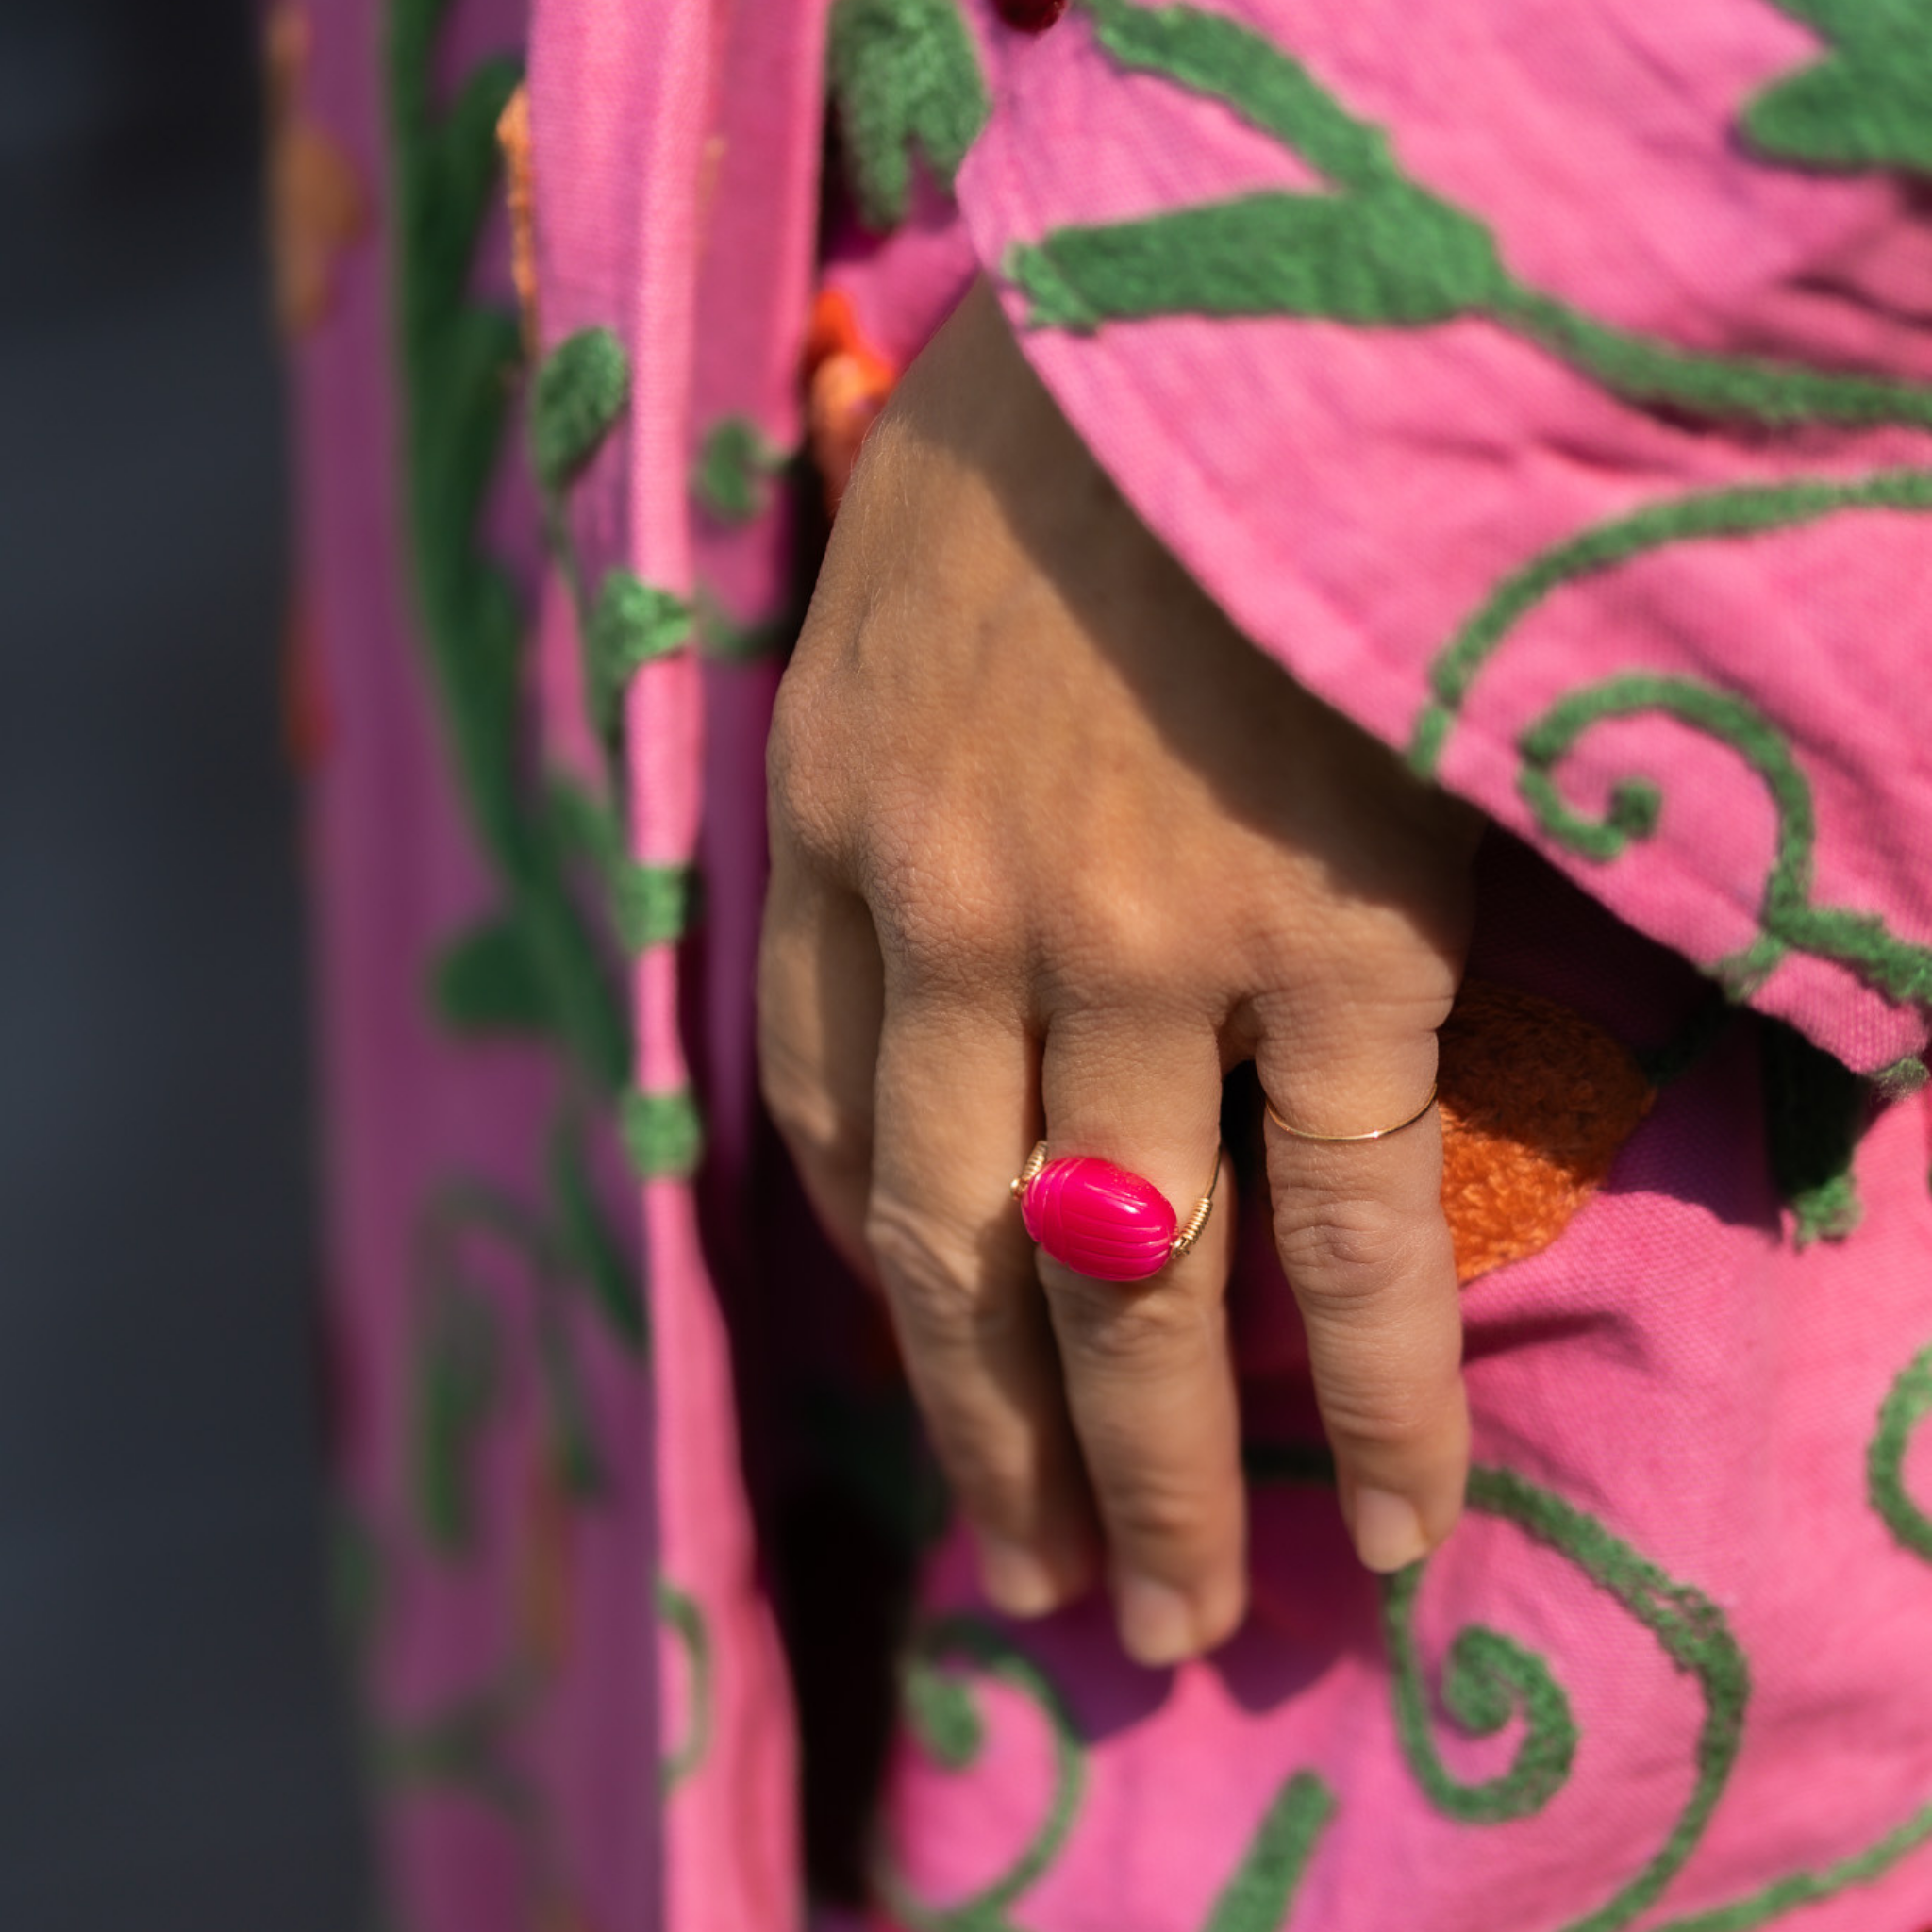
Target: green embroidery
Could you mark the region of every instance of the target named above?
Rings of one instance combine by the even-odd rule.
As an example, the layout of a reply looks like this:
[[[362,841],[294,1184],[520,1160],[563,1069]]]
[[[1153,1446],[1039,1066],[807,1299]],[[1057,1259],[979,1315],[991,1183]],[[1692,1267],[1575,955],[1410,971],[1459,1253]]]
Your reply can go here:
[[[1880,1877],[1908,1855],[1932,1840],[1932,1804],[1927,1804],[1864,1851],[1815,1871],[1790,1874],[1729,1906],[1668,1921],[1657,1932],[1748,1932],[1788,1913]],[[1867,1491],[1870,1504],[1903,1547],[1923,1559],[1932,1562],[1932,1519],[1905,1492],[1903,1464],[1914,1431],[1932,1411],[1932,1346],[1914,1357],[1896,1380],[1880,1407],[1877,1429],[1867,1451]]]
[[[559,492],[588,463],[628,405],[629,363],[621,342],[608,328],[583,329],[559,342],[539,368],[531,390],[529,436],[533,465],[545,491]]]
[[[1840,1241],[1856,1229],[1862,1215],[1853,1168],[1858,1142],[1871,1110],[1869,1084],[1794,1029],[1769,1018],[1759,1027],[1760,1058],[1769,1153],[1774,1184],[1796,1218],[1796,1240],[1801,1247],[1820,1240]]]
[[[1613,787],[1604,817],[1594,820],[1570,807],[1556,787],[1554,773],[1586,728],[1606,720],[1648,713],[1664,714],[1731,747],[1762,780],[1775,807],[1778,824],[1775,858],[1759,904],[1760,941],[1713,969],[1740,997],[1754,990],[1789,951],[1801,951],[1845,965],[1895,1001],[1932,1000],[1932,949],[1899,939],[1878,916],[1810,904],[1815,820],[1809,785],[1779,730],[1747,701],[1691,680],[1648,674],[1627,674],[1565,696],[1522,734],[1519,790],[1543,831],[1566,848],[1601,862],[1619,857],[1630,840],[1647,838],[1655,832],[1662,803],[1654,784],[1627,779]]]
[[[648,1318],[643,1295],[615,1234],[607,1224],[589,1177],[584,1149],[575,1124],[560,1124],[553,1133],[550,1149],[550,1183],[560,1251],[572,1269],[587,1285],[591,1299],[622,1344],[633,1355],[645,1356],[649,1353]]]
[[[1690,352],[1600,322],[1511,277],[1485,224],[1404,174],[1382,130],[1351,115],[1288,53],[1236,21],[1182,5],[1145,8],[1127,0],[1086,0],[1100,42],[1122,67],[1156,74],[1225,104],[1328,179],[1333,193],[1263,192],[1106,225],[1063,227],[1009,252],[1005,272],[1030,301],[1032,325],[1091,330],[1105,321],[1185,313],[1234,316],[1289,315],[1407,327],[1480,315],[1542,347],[1628,402],[1777,426],[1808,422],[1932,425],[1932,386]]]
[[[592,727],[608,740],[617,731],[623,692],[638,668],[685,646],[691,638],[693,612],[690,604],[667,591],[646,584],[626,569],[616,567],[608,572],[584,627],[588,694]]]
[[[1418,722],[1408,754],[1419,775],[1433,777],[1448,733],[1475,679],[1503,642],[1528,613],[1564,585],[1611,570],[1642,555],[1680,542],[1744,537],[1807,525],[1840,513],[1871,510],[1932,511],[1932,470],[1895,470],[1846,482],[1807,479],[1770,485],[1747,485],[1687,496],[1611,519],[1551,547],[1503,580],[1434,660],[1429,675],[1434,701]]]
[[[690,923],[696,879],[691,867],[656,865],[628,861],[612,879],[613,907],[619,932],[626,947],[634,953],[681,937]]]
[[[434,966],[431,992],[437,1013],[451,1029],[459,1033],[541,1032],[550,1025],[552,1015],[545,990],[535,970],[523,930],[511,923],[499,920],[486,923],[462,936],[444,951]]]
[[[748,625],[736,622],[715,597],[700,588],[697,599],[697,628],[701,645],[708,657],[730,662],[747,662],[781,655],[795,635],[798,624],[794,615],[783,615],[775,619]]]
[[[660,1577],[657,1587],[658,1613],[675,1636],[686,1657],[688,1714],[685,1737],[666,1754],[660,1772],[665,1790],[675,1790],[700,1767],[708,1752],[712,1729],[714,1659],[704,1614],[696,1600]]]
[[[499,1404],[504,1378],[493,1308],[469,1274],[472,1244],[480,1241],[514,1257],[526,1274],[534,1304],[535,1367],[549,1442],[566,1487],[580,1498],[600,1492],[605,1477],[587,1397],[571,1339],[564,1296],[573,1282],[586,1282],[592,1298],[621,1328],[624,1317],[609,1307],[617,1291],[598,1274],[617,1264],[616,1241],[598,1218],[582,1147],[574,1128],[566,1125],[552,1136],[552,1187],[560,1195],[555,1224],[484,1181],[469,1179],[443,1184],[426,1206],[416,1239],[427,1314],[418,1347],[416,1489],[419,1509],[432,1542],[453,1555],[471,1546],[475,1520],[468,1501],[471,1459],[479,1433]]]
[[[484,1804],[524,1833],[534,1832],[541,1813],[540,1800],[528,1777],[510,1763],[508,1747],[535,1689],[525,1673],[512,1666],[500,1680],[457,1699],[427,1719],[396,1728],[378,1740],[373,1768],[379,1782],[389,1788],[457,1790]]]
[[[1866,1076],[1871,1086],[1882,1099],[1891,1101],[1909,1097],[1921,1091],[1932,1078],[1932,1071],[1921,1056],[1906,1056],[1875,1070]]]
[[[986,119],[991,106],[973,37],[954,0],[834,0],[829,25],[828,68],[854,192],[867,226],[887,231],[904,219],[909,203],[911,152],[916,146],[940,185],[950,192],[959,164]]]
[[[1698,1679],[1706,1711],[1695,1751],[1696,1776],[1691,1794],[1665,1843],[1640,1873],[1606,1904],[1564,1928],[1564,1932],[1615,1932],[1652,1905],[1695,1847],[1724,1790],[1739,1748],[1749,1687],[1747,1665],[1720,1608],[1698,1590],[1672,1579],[1595,1519],[1511,1471],[1477,1465],[1471,1473],[1467,1500],[1474,1510],[1507,1519],[1573,1562],[1650,1630],[1675,1667]],[[1514,1642],[1476,1625],[1452,1643],[1443,1694],[1453,1715],[1482,1734],[1498,1729],[1520,1701],[1528,1729],[1508,1774],[1477,1787],[1458,1786],[1449,1775],[1427,1735],[1426,1712],[1412,1633],[1413,1605],[1425,1563],[1387,1580],[1385,1601],[1399,1731],[1412,1768],[1432,1802],[1454,1816],[1487,1818],[1523,1817],[1545,1802],[1566,1776],[1575,1739],[1567,1702],[1540,1658]]]
[[[784,468],[790,458],[768,443],[757,425],[745,416],[734,415],[719,419],[705,437],[691,476],[691,491],[705,509],[717,520],[732,525],[748,523],[763,513],[771,503],[771,478]]]
[[[1932,1563],[1932,1517],[1906,1492],[1903,1466],[1913,1433],[1932,1411],[1932,1346],[1916,1356],[1898,1378],[1881,1407],[1877,1430],[1868,1449],[1867,1473],[1868,1494],[1871,1505],[1901,1545],[1923,1559]]]
[[[1085,1781],[1086,1753],[1057,1686],[995,1624],[961,1615],[938,1621],[918,1633],[904,1670],[904,1691],[908,1717],[916,1737],[944,1769],[963,1773],[976,1761],[984,1745],[984,1725],[965,1679],[949,1675],[946,1666],[963,1664],[1018,1690],[1046,1722],[1054,1746],[1054,1790],[1045,1820],[1015,1862],[991,1885],[953,1906],[934,1907],[913,1897],[895,1870],[884,1870],[879,1880],[890,1912],[911,1932],[1013,1932],[1008,1910],[1056,1861],[1073,1827]]]
[[[1418,1568],[1399,1574],[1384,1591],[1384,1626],[1392,1666],[1397,1726],[1409,1762],[1431,1803],[1447,1815],[1467,1822],[1495,1823],[1539,1812],[1568,1778],[1579,1737],[1567,1695],[1541,1657],[1501,1633],[1477,1624],[1458,1633],[1447,1654],[1442,1687],[1443,1703],[1461,1729],[1478,1738],[1496,1735],[1519,1713],[1524,1724],[1524,1738],[1508,1769],[1479,1785],[1461,1785],[1446,1769],[1430,1737],[1426,1695],[1412,1627],[1413,1608],[1423,1572]]]
[[[1932,1805],[1928,1805],[1867,1850],[1814,1872],[1793,1874],[1728,1907],[1667,1921],[1657,1927],[1657,1932],[1747,1932],[1806,1906],[1819,1902],[1854,1886],[1873,1882],[1910,1853],[1932,1840]]]
[[[588,1393],[566,1328],[550,1296],[540,1301],[536,1329],[536,1363],[544,1392],[551,1450],[566,1491],[576,1499],[590,1499],[604,1492],[608,1476],[596,1441]]]
[[[474,252],[491,206],[496,175],[495,124],[519,77],[513,62],[488,62],[464,84],[447,113],[438,117],[430,96],[442,0],[396,0],[391,14],[390,78],[399,245],[396,266],[408,504],[421,625],[465,803],[509,902],[497,923],[521,933],[550,1030],[567,1042],[587,1073],[609,1091],[621,1086],[630,1058],[627,1025],[594,943],[568,895],[546,814],[525,803],[521,720],[523,622],[509,581],[479,548],[478,525],[503,434],[509,380],[522,354],[513,317],[472,303],[470,290]],[[504,952],[493,970],[497,993],[507,990]],[[537,1010],[525,988],[524,1013]]]
[[[1889,167],[1932,173],[1932,5],[1926,0],[1771,0],[1786,13],[1811,25],[1831,44],[1820,62],[1771,86],[1747,105],[1741,123],[1750,139],[1766,154],[1810,167],[1850,171]]]
[[[649,1092],[634,1090],[625,1095],[621,1104],[620,1131],[634,1169],[644,1179],[689,1176],[699,1166],[703,1149],[703,1128],[695,1104],[689,1091]]]
[[[571,852],[591,859],[605,887],[619,937],[627,951],[637,955],[652,945],[679,940],[691,924],[697,909],[700,881],[691,866],[644,864],[627,858],[620,826],[612,811],[575,784],[561,781],[553,788],[553,816],[558,837]]]
[[[433,1293],[417,1350],[418,1384],[414,1469],[417,1510],[431,1542],[447,1553],[467,1549],[475,1539],[475,1514],[471,1484],[471,1459],[475,1441],[495,1408],[502,1384],[499,1339],[494,1312],[484,1297],[457,1284],[444,1281]]]
[[[1334,1795],[1313,1773],[1301,1772],[1289,1778],[1268,1809],[1241,1866],[1216,1901],[1203,1932],[1274,1932],[1287,1923],[1302,1877],[1320,1835],[1336,1809]]]

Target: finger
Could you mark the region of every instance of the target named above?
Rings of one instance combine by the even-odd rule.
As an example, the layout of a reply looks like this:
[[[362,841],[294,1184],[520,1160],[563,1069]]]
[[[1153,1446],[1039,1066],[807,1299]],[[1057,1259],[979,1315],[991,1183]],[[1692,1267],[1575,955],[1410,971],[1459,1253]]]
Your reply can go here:
[[[1097,1540],[1028,1239],[1009,1188],[1035,1139],[1035,1049],[1018,1015],[934,999],[895,1001],[890,991],[878,1060],[875,1151],[867,1235],[893,1315],[908,1371],[950,1486],[979,1541],[983,1581],[993,1603],[1018,1616],[1042,1613],[1086,1590],[1093,1573]]]
[[[848,1263],[866,1279],[874,1278],[863,1231],[872,1164],[874,1089],[883,1007],[881,958],[869,913],[858,898],[824,881],[780,843],[776,843],[761,936],[758,975],[758,1054],[762,1091],[818,1216]]]
[[[1244,1501],[1240,1470],[1238,1416],[1224,1304],[1235,1217],[1224,1176],[1209,1220],[1192,1250],[1141,1284],[1084,1277],[1041,1251],[1038,1272],[1047,1291],[1072,1414],[1104,1526],[1122,1639],[1130,1655],[1149,1665],[1169,1664],[1209,1648],[1233,1631],[1245,1607]],[[1041,1081],[1051,1157],[1088,1155],[1116,1163],[1154,1183],[1184,1224],[1214,1177],[1219,1158],[1220,1059],[1215,1037],[1205,1024],[1174,1022],[1156,1027],[1118,1015],[1057,1018],[1045,1042]]]
[[[1369,1568],[1387,1573],[1420,1558],[1447,1534],[1460,1510],[1468,1463],[1468,1415],[1460,1371],[1460,1318],[1450,1240],[1441,1205],[1441,1145],[1439,1117],[1433,1107],[1412,1124],[1374,1141],[1326,1142],[1298,1138],[1271,1118],[1266,1128],[1274,1237],[1281,1261],[1305,1322],[1316,1394],[1336,1460],[1341,1505],[1358,1554]],[[1315,1024],[1271,1029],[1257,1056],[1263,1086],[1277,1115],[1300,1128],[1334,1134],[1369,1132],[1406,1119],[1430,1091],[1435,1076],[1435,1034],[1416,1027],[1341,1041]]]

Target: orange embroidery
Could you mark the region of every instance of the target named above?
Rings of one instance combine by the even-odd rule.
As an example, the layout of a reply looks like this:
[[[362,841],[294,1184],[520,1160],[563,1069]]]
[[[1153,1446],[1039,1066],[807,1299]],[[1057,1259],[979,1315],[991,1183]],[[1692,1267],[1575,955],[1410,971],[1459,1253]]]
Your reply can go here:
[[[504,160],[507,202],[511,230],[511,274],[518,299],[525,351],[535,358],[540,336],[535,235],[534,173],[527,83],[517,87],[499,118],[495,133]]]
[[[333,297],[338,258],[369,231],[369,201],[357,169],[341,144],[306,112],[301,101],[312,45],[308,17],[294,0],[280,0],[268,17],[265,31],[268,117],[267,184],[275,308],[282,331],[291,339],[308,333],[327,315]]]
[[[1555,1001],[1474,979],[1465,984],[1441,1038],[1440,1086],[1444,1151],[1442,1199],[1454,1243],[1459,1282],[1547,1249],[1604,1181],[1618,1152],[1650,1109],[1656,1091],[1624,1045],[1603,1030]]]
[[[836,288],[822,288],[815,300],[806,347],[808,425],[812,454],[823,479],[828,506],[834,512],[849,480],[861,442],[895,386],[899,371],[863,338],[850,296]]]

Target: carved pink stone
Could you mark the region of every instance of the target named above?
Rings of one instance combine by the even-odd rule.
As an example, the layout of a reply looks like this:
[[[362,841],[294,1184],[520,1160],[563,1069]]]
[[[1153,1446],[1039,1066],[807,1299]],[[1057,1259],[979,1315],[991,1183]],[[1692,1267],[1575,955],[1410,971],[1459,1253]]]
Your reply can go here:
[[[1166,1199],[1145,1179],[1111,1163],[1094,1158],[1075,1157],[1050,1161],[1033,1179],[1021,1201],[1023,1219],[1030,1237],[1053,1257],[1082,1275],[1110,1281],[1137,1281],[1152,1276],[1167,1264],[1177,1227],[1176,1214]]]

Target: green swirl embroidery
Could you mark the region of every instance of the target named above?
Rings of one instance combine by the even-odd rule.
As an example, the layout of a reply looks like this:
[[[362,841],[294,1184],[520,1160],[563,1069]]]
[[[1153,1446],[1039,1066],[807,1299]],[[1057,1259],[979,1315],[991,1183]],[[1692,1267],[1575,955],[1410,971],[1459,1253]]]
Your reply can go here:
[[[685,1737],[665,1755],[661,1774],[666,1792],[675,1790],[700,1767],[708,1752],[713,1722],[715,1661],[705,1617],[695,1598],[660,1577],[656,1588],[658,1615],[676,1640],[686,1658],[689,1711]]]
[[[1918,1354],[1901,1374],[1881,1407],[1878,1427],[1868,1450],[1867,1482],[1870,1504],[1904,1549],[1932,1563],[1932,1516],[1909,1496],[1904,1483],[1904,1464],[1912,1435],[1932,1412],[1932,1346]]]
[[[1764,784],[1777,814],[1776,853],[1757,910],[1762,936],[1754,944],[1711,969],[1739,997],[1751,992],[1790,951],[1800,951],[1844,965],[1893,1000],[1924,1002],[1932,999],[1932,950],[1894,936],[1878,915],[1811,904],[1815,814],[1808,782],[1778,728],[1747,700],[1686,678],[1633,672],[1564,696],[1521,735],[1519,790],[1542,831],[1565,848],[1602,863],[1620,856],[1631,840],[1653,836],[1661,811],[1661,795],[1648,779],[1626,779],[1612,787],[1603,815],[1594,818],[1571,807],[1556,785],[1555,773],[1585,730],[1603,721],[1646,714],[1665,715],[1733,749]]]
[[[1018,1690],[1046,1721],[1054,1749],[1054,1787],[1047,1815],[1019,1857],[991,1886],[942,1908],[915,1898],[894,1868],[882,1869],[878,1882],[890,1911],[912,1932],[1019,1932],[1009,1910],[1058,1859],[1074,1827],[1086,1779],[1086,1750],[1056,1685],[997,1626],[977,1618],[954,1615],[922,1630],[906,1663],[902,1690],[908,1727],[936,1763],[956,1774],[973,1769],[985,1748],[985,1723],[969,1679],[945,1667],[961,1664]],[[1203,1932],[1274,1932],[1287,1921],[1308,1861],[1336,1807],[1333,1793],[1319,1776],[1303,1771],[1289,1776],[1264,1813],[1233,1874],[1211,1906]]]
[[[1054,1749],[1054,1788],[1047,1817],[1015,1862],[988,1887],[953,1906],[936,1908],[917,1899],[891,1866],[880,1874],[880,1886],[891,1914],[913,1932],[1014,1932],[1008,1910],[1057,1859],[1072,1829],[1086,1779],[1086,1753],[1066,1706],[1052,1680],[993,1624],[958,1615],[939,1621],[919,1633],[904,1669],[904,1694],[907,1716],[913,1733],[939,1764],[952,1772],[970,1770],[985,1746],[984,1722],[967,1680],[947,1671],[947,1664],[965,1664],[1017,1690],[1046,1722]]]
[[[1329,193],[1262,192],[1112,224],[1065,226],[1009,251],[1005,273],[1029,301],[1031,325],[1090,331],[1105,322],[1167,315],[1291,316],[1411,328],[1479,316],[1541,348],[1630,404],[1780,427],[1800,423],[1932,425],[1932,386],[1754,358],[1703,354],[1606,324],[1511,275],[1486,224],[1405,174],[1383,129],[1354,116],[1283,48],[1236,21],[1186,5],[1146,8],[1128,0],[1083,0],[1101,45],[1123,69],[1154,74],[1219,102],[1274,140],[1330,184]]]
[[[1912,1852],[1932,1840],[1932,1803],[1928,1803],[1865,1850],[1815,1871],[1792,1874],[1731,1905],[1671,1920],[1657,1928],[1657,1932],[1749,1932],[1787,1913],[1882,1876]],[[1932,1412],[1932,1346],[1916,1355],[1897,1378],[1881,1405],[1876,1430],[1867,1451],[1867,1495],[1873,1508],[1905,1550],[1932,1562],[1932,1518],[1905,1491],[1903,1464],[1914,1432]]]
[[[1478,1512],[1507,1519],[1576,1565],[1652,1632],[1674,1665],[1698,1679],[1706,1711],[1695,1749],[1696,1778],[1691,1794],[1665,1843],[1643,1869],[1606,1904],[1571,1924],[1564,1932],[1614,1932],[1653,1904],[1695,1847],[1724,1788],[1739,1748],[1750,1684],[1746,1661],[1720,1608],[1694,1587],[1674,1581],[1591,1516],[1512,1471],[1477,1465],[1471,1473],[1467,1501]],[[1479,1626],[1460,1634],[1451,1649],[1444,1696],[1454,1716],[1480,1733],[1494,1733],[1519,1707],[1528,1724],[1510,1771],[1479,1786],[1458,1786],[1445,1770],[1428,1736],[1425,1697],[1412,1631],[1413,1607],[1426,1563],[1390,1579],[1384,1590],[1397,1728],[1412,1769],[1432,1802],[1452,1816],[1491,1821],[1527,1815],[1547,1802],[1567,1776],[1576,1738],[1567,1701],[1542,1659],[1507,1639]]]
[[[1821,479],[1746,485],[1684,496],[1606,521],[1547,549],[1502,580],[1434,659],[1428,672],[1433,700],[1417,721],[1408,756],[1419,776],[1434,777],[1446,739],[1474,683],[1518,624],[1559,589],[1668,546],[1698,541],[1743,538],[1806,525],[1841,513],[1878,510],[1932,512],[1932,471],[1902,468],[1844,482]]]

